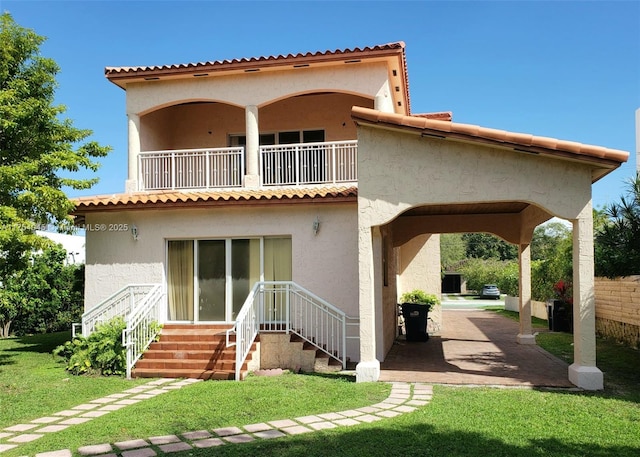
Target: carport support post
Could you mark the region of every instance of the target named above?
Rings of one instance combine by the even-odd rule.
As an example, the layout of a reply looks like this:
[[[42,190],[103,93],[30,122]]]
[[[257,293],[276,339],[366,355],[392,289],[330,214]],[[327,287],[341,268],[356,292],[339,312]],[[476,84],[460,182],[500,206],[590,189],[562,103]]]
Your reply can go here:
[[[520,331],[517,337],[518,344],[535,344],[535,337],[532,333],[531,314],[531,265],[530,244],[519,244],[519,319]]]
[[[578,387],[588,390],[603,390],[603,374],[596,366],[595,313],[594,268],[593,219],[591,200],[589,201],[573,224],[573,290],[574,362],[569,368],[569,380]]]
[[[377,315],[378,308],[376,304],[376,290],[382,290],[381,284],[377,284],[376,260],[382,261],[382,238],[379,228],[373,227],[359,226],[359,300],[360,322],[360,361],[356,367],[356,382],[373,382],[378,381],[380,374],[380,363],[376,356],[376,321],[382,319],[382,315]]]

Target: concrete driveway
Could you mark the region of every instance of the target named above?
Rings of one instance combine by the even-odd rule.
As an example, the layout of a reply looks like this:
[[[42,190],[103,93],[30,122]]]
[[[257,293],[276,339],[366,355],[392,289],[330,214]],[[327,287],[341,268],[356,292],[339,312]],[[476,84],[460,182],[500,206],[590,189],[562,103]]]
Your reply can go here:
[[[477,309],[443,309],[443,325],[440,337],[432,337],[426,342],[407,342],[401,339],[396,342],[381,365],[380,381],[420,382],[465,385],[494,385],[567,388],[575,386],[568,381],[568,365],[564,362],[535,345],[521,345],[515,342],[519,327],[517,322],[488,311]]]

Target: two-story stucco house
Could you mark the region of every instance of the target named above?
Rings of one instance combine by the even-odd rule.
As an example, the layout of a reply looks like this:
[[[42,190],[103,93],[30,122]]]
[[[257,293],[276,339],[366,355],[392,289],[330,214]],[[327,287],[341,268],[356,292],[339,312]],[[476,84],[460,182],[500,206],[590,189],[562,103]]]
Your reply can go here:
[[[214,372],[235,371],[235,376],[262,365],[307,365],[268,338],[272,332],[289,332],[309,347],[344,366],[348,360],[357,363],[358,381],[377,380],[380,365],[396,336],[397,296],[416,287],[437,294],[440,289],[439,232],[490,231],[519,246],[521,269],[521,344],[533,344],[530,320],[530,268],[528,247],[534,227],[556,215],[574,223],[576,264],[577,358],[568,375],[578,385],[598,389],[602,374],[595,366],[592,284],[591,184],[627,160],[625,152],[571,142],[453,123],[449,113],[411,115],[404,42],[369,47],[292,55],[162,66],[106,68],[106,79],[125,90],[129,130],[128,175],[124,194],[78,198],[75,216],[86,228],[86,278],[84,331],[113,313],[127,314],[130,325],[126,332],[135,342],[153,319],[164,324],[160,343],[179,360],[150,363],[156,356],[154,346],[135,367],[135,375],[189,376],[215,377]],[[172,340],[179,333],[193,344],[177,348]],[[196,348],[195,343],[220,334],[223,340]],[[186,358],[203,361],[202,365],[184,363]],[[256,356],[256,335],[261,345]],[[223,355],[231,347],[233,356]]]

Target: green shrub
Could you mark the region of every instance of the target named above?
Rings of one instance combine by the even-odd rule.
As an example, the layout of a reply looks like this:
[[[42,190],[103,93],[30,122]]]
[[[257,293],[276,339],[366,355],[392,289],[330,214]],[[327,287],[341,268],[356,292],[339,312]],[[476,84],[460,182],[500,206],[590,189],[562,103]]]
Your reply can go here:
[[[400,299],[402,303],[424,304],[428,306],[429,310],[440,302],[437,296],[433,294],[429,294],[421,290],[416,289],[410,292],[406,292],[402,294]]]
[[[87,374],[110,375],[123,375],[126,371],[126,351],[122,344],[122,333],[126,326],[124,319],[120,317],[116,317],[105,323],[98,325],[93,333],[88,337],[78,336],[53,350],[54,355],[62,357],[67,363],[66,369],[75,375]]]

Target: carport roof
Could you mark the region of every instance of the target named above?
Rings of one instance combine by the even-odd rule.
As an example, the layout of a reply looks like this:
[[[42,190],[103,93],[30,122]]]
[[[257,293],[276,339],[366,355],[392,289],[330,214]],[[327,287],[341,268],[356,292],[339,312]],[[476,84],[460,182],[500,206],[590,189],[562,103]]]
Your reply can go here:
[[[352,107],[352,117],[357,125],[373,125],[387,128],[412,131],[423,136],[467,142],[480,143],[510,149],[515,151],[556,157],[562,159],[593,163],[598,170],[594,171],[593,178],[594,182],[628,160],[629,153],[625,151],[552,138],[483,127],[476,125],[466,124],[427,118],[420,116],[408,116],[361,107]]]

